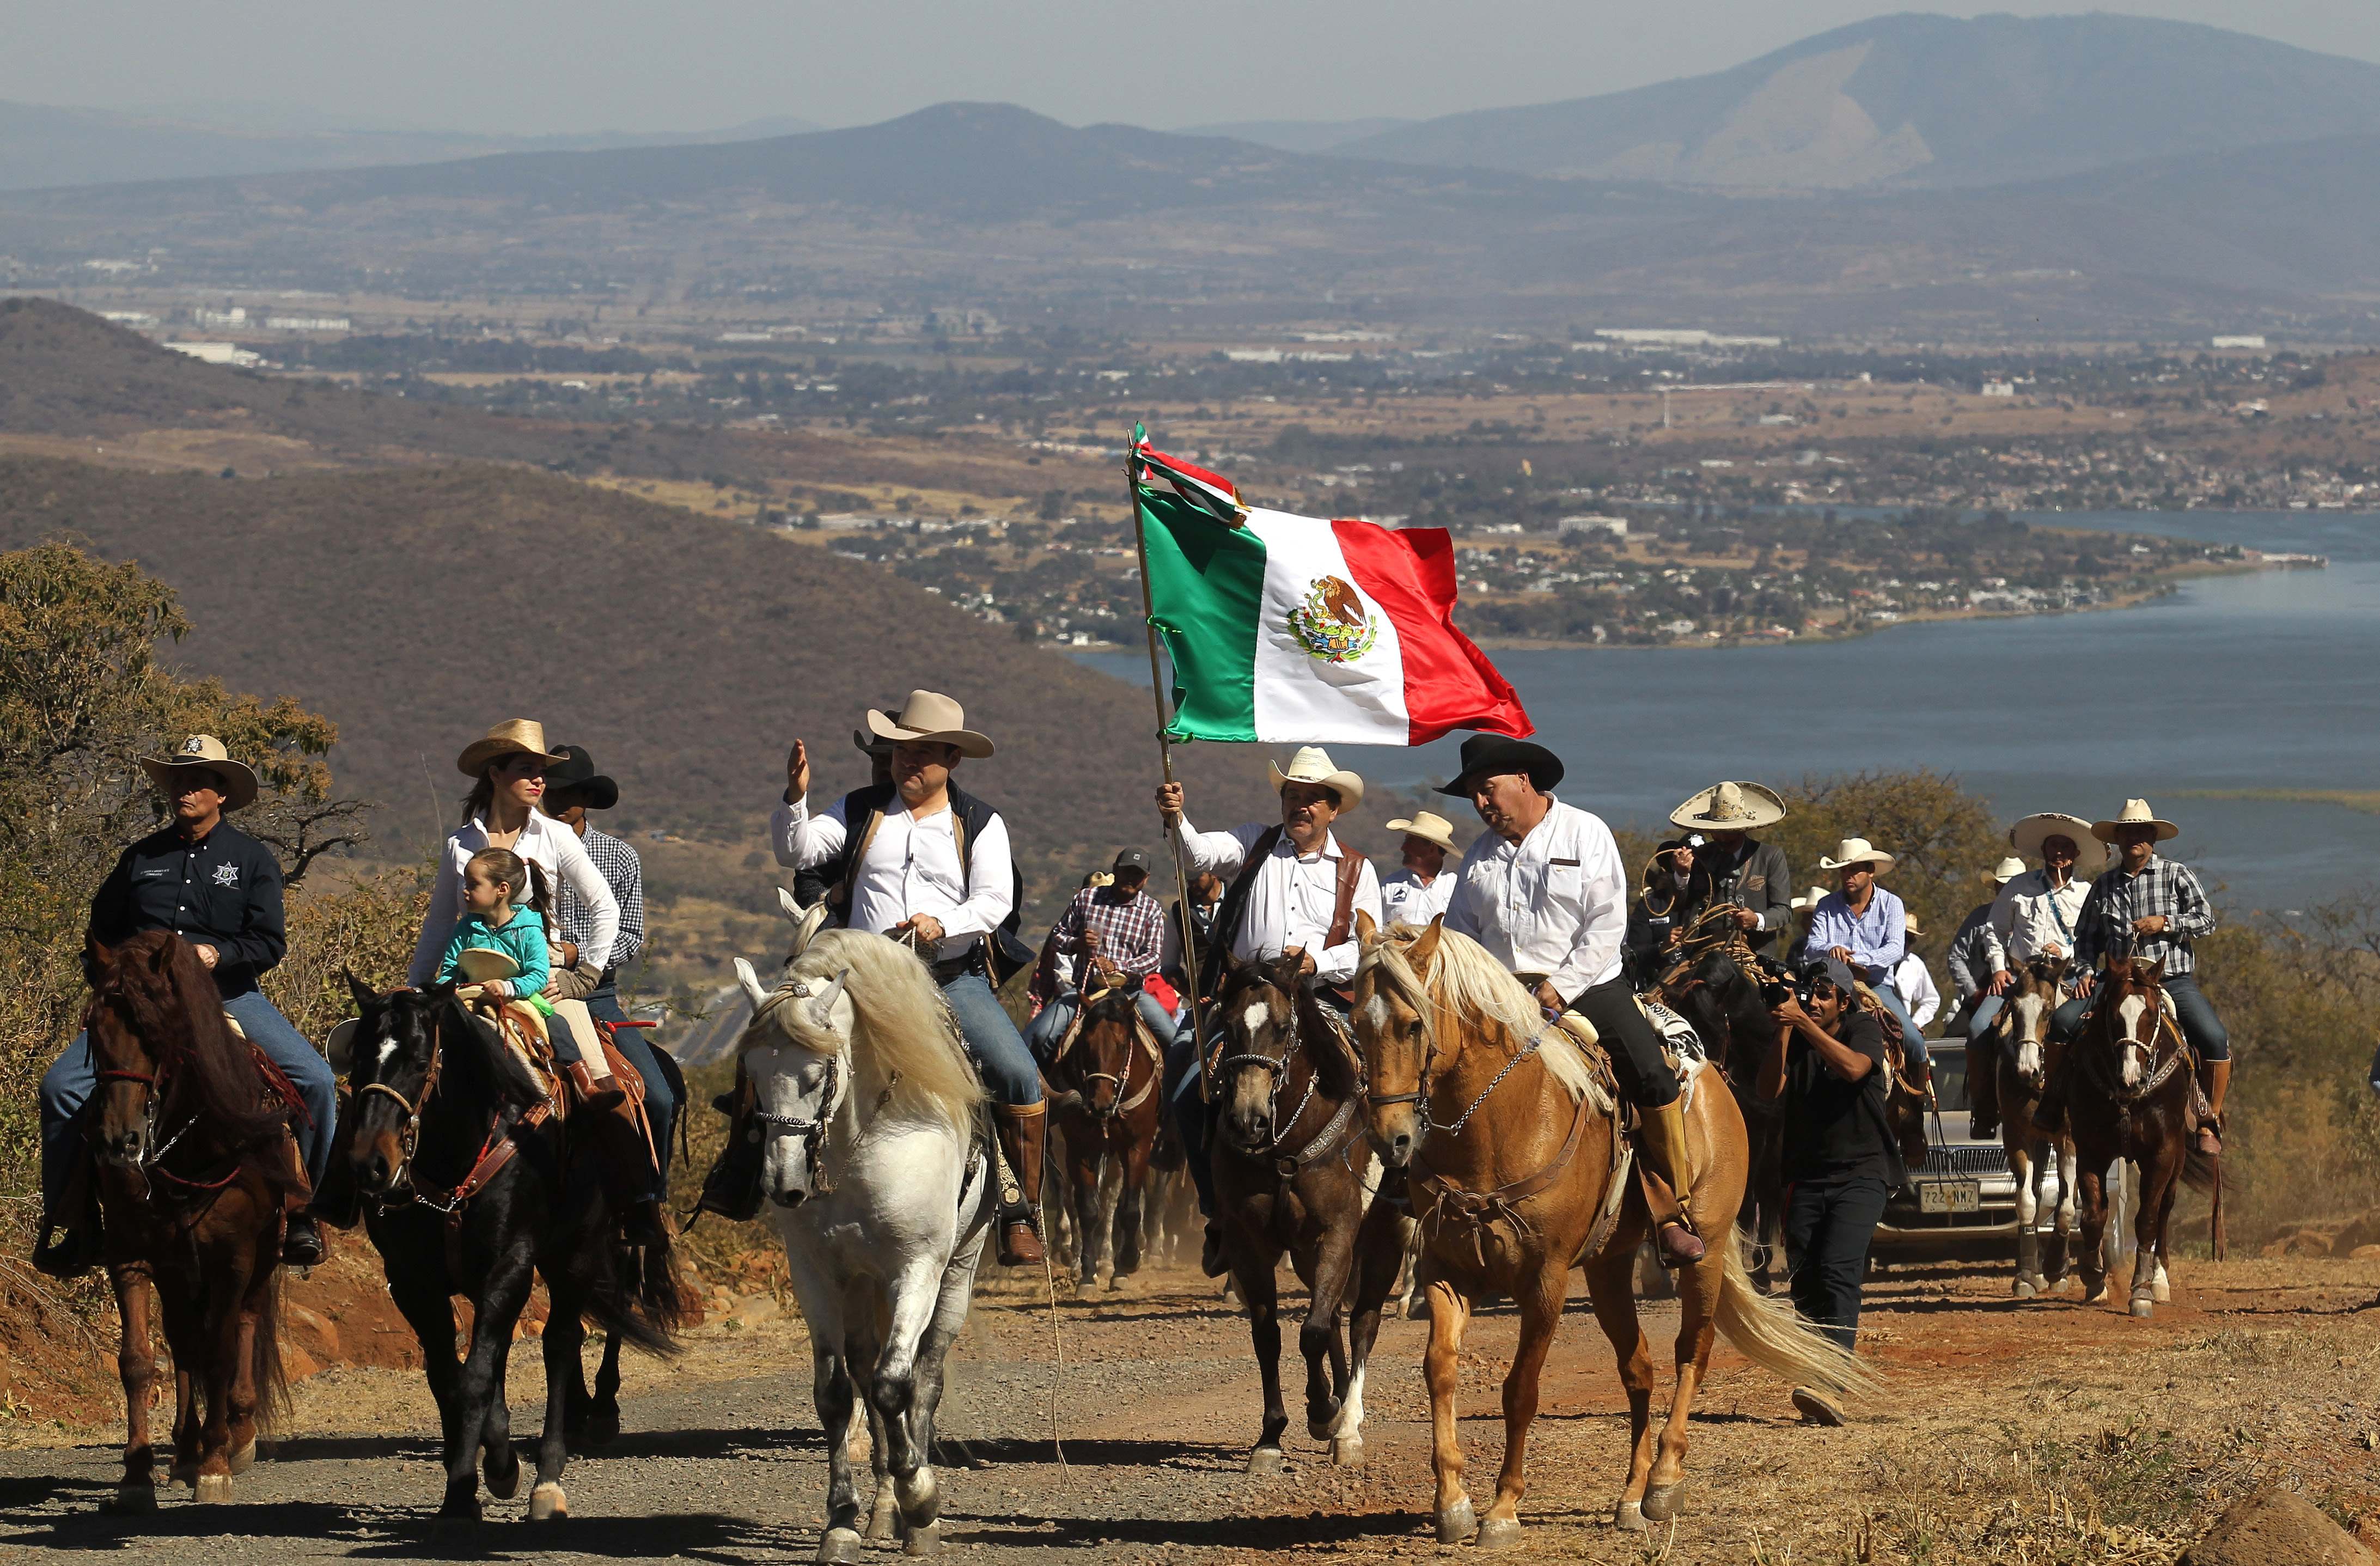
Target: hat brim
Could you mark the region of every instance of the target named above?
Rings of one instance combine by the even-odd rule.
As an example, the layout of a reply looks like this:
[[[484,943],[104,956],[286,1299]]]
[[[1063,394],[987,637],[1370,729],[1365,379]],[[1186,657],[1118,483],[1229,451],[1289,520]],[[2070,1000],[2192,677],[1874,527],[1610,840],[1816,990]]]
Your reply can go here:
[[[2101,843],[2113,846],[2120,843],[2119,832],[2128,827],[2152,826],[2157,829],[2155,841],[2162,843],[2180,835],[2180,829],[2177,824],[2162,819],[2154,818],[2145,821],[2098,820],[2091,825],[2091,834]]]
[[[1385,823],[1386,830],[1408,836],[1417,837],[1433,844],[1451,853],[1459,853],[1449,832],[1444,834],[1418,826],[1410,819],[1393,819]]]
[[[153,785],[170,797],[176,792],[173,781],[197,771],[214,776],[224,795],[223,810],[231,811],[252,804],[260,789],[255,773],[243,763],[233,760],[192,760],[166,758],[141,758],[139,762]]]
[[[482,983],[494,980],[509,980],[522,972],[519,961],[507,952],[492,947],[469,947],[457,953],[456,966],[468,981]]]
[[[945,744],[957,748],[963,757],[978,759],[991,757],[994,753],[993,742],[987,736],[975,731],[962,730],[917,731],[905,728],[871,708],[866,720],[868,731],[880,739],[896,744],[908,742]]]
[[[1563,762],[1550,751],[1528,741],[1511,741],[1511,747],[1494,758],[1469,768],[1445,784],[1432,790],[1444,797],[1470,799],[1475,779],[1515,773],[1525,774],[1539,792],[1549,792],[1558,787],[1566,773]]]
[[[582,804],[589,810],[611,810],[618,802],[619,789],[615,780],[605,774],[597,774],[587,779],[558,785],[549,783],[547,803],[552,806],[558,796]]]
[[[1358,774],[1342,770],[1321,778],[1289,778],[1276,761],[1269,761],[1268,766],[1273,790],[1276,794],[1289,783],[1294,782],[1330,788],[1339,797],[1341,814],[1351,812],[1360,807],[1366,787]]]
[[[2010,844],[2020,856],[2036,859],[2043,857],[2043,844],[2048,836],[2064,835],[2075,841],[2078,851],[2075,875],[2091,877],[2106,867],[2107,857],[2100,844],[2097,827],[2078,818],[2054,812],[2040,812],[2017,820],[2009,832]]]
[[[854,729],[853,734],[853,743],[856,749],[872,759],[881,755],[889,755],[892,742],[880,738],[861,729]]]
[[[1761,784],[1738,782],[1737,787],[1744,794],[1748,813],[1745,817],[1732,819],[1718,819],[1701,813],[1716,803],[1718,784],[1702,791],[1683,803],[1668,817],[1673,826],[1716,831],[1750,831],[1779,823],[1789,814],[1780,796]]]
[[[1880,875],[1893,868],[1897,861],[1894,856],[1880,851],[1876,853],[1840,861],[1823,856],[1818,859],[1818,866],[1822,870],[1838,871],[1850,866],[1865,864],[1874,866],[1876,874]]]
[[[482,739],[467,747],[457,758],[457,771],[468,777],[478,778],[492,760],[507,754],[525,754],[538,758],[548,766],[559,765],[567,759],[565,756],[537,750],[512,739]]]

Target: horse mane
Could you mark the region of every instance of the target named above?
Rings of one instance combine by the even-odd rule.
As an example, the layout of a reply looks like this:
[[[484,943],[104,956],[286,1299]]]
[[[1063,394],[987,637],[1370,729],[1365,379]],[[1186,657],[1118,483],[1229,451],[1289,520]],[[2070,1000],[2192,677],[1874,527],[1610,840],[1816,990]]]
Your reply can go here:
[[[1435,1038],[1441,1013],[1484,1038],[1502,1033],[1508,1056],[1543,1034],[1538,1057],[1574,1103],[1594,1093],[1593,1074],[1585,1056],[1569,1032],[1544,1020],[1535,996],[1474,940],[1441,926],[1427,975],[1416,970],[1407,955],[1425,932],[1396,929],[1367,950],[1362,963],[1424,1019]]]
[[[253,1066],[247,1042],[236,1037],[225,1023],[221,993],[193,947],[171,931],[151,930],[135,934],[114,950],[115,983],[131,1011],[135,1029],[159,1062],[175,1056],[198,1110],[237,1140],[261,1139],[278,1134],[282,1112],[266,1107],[262,1081]]]
[[[944,1123],[964,1137],[987,1094],[967,1062],[956,1020],[924,963],[907,947],[874,933],[844,929],[820,930],[785,969],[786,977],[815,986],[849,972],[844,993],[851,1000],[857,1019],[852,1049],[856,1100],[863,1107],[880,1104]],[[751,1026],[771,1020],[789,1041],[814,1053],[832,1054],[841,1047],[835,1036],[811,1020],[807,1005],[796,1002],[769,1007]]]

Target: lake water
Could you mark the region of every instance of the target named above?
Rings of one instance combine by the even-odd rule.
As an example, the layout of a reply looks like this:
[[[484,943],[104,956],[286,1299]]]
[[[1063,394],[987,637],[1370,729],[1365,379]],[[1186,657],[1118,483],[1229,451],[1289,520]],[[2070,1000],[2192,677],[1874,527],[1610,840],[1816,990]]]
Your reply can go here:
[[[2096,819],[2142,795],[2185,829],[2172,846],[2202,868],[2220,901],[2236,909],[2291,910],[2380,880],[2380,816],[2320,803],[2186,797],[2187,791],[2249,789],[2380,790],[2380,516],[2339,513],[2188,514],[2040,515],[2044,525],[2134,530],[2329,556],[2328,570],[2276,570],[2192,581],[2171,597],[2127,611],[1902,625],[1854,641],[1749,648],[1507,651],[1493,654],[1569,772],[1562,795],[1620,824],[1653,827],[1684,796],[1723,776],[1785,783],[1809,774],[1924,765],[1956,774],[2008,817],[2051,808]],[[1453,771],[1458,738],[1415,749],[1341,747],[1333,755],[1371,780],[1394,786],[1442,781]],[[1092,666],[1145,685],[1145,652],[1082,654]]]

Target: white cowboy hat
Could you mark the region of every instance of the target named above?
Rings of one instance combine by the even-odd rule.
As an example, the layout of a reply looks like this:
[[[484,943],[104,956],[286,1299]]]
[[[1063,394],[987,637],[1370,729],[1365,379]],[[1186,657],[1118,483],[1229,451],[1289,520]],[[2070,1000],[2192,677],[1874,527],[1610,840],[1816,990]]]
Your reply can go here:
[[[140,764],[153,784],[170,798],[176,791],[176,779],[186,779],[193,771],[212,773],[224,796],[223,810],[231,811],[251,804],[260,787],[253,770],[231,759],[220,740],[212,734],[198,734],[186,736],[171,757],[141,757]]]
[[[1876,849],[1864,837],[1852,837],[1840,840],[1836,854],[1831,857],[1822,856],[1817,863],[1822,870],[1838,870],[1850,866],[1864,863],[1873,865],[1878,876],[1891,868],[1896,862],[1895,856]]]
[[[1324,748],[1311,746],[1299,748],[1285,770],[1276,762],[1268,762],[1272,787],[1276,793],[1288,783],[1316,783],[1330,788],[1339,797],[1341,813],[1352,811],[1361,804],[1365,784],[1355,772],[1337,769]]]
[[[2155,841],[2163,842],[2179,835],[2180,828],[2174,823],[2155,816],[2144,799],[2134,798],[2127,800],[2121,812],[2115,818],[2094,822],[2090,828],[2092,834],[2101,842],[2111,844],[2118,843],[2120,829],[2137,825],[2148,825],[2156,828]]]
[[[458,757],[456,764],[459,772],[477,779],[491,761],[503,755],[517,753],[537,756],[548,765],[557,765],[568,759],[548,747],[540,722],[528,720],[509,720],[492,728],[479,740],[472,743]]]
[[[895,715],[871,709],[865,719],[869,731],[880,738],[896,743],[913,741],[946,744],[957,748],[963,757],[980,759],[994,755],[992,740],[981,734],[965,728],[964,709],[956,700],[943,694],[915,688]]]
[[[1811,909],[1830,893],[1829,889],[1820,886],[1812,886],[1805,896],[1791,899],[1790,908],[1795,911],[1805,911]]]
[[[2027,867],[2021,857],[2010,856],[2002,858],[1991,870],[1985,872],[1983,878],[1996,885],[2001,885],[2025,872]]]
[[[1693,795],[1670,814],[1670,821],[1678,827],[1721,831],[1751,831],[1783,820],[1788,812],[1780,796],[1765,786],[1752,783],[1722,782]]]
[[[2020,856],[2037,860],[2043,857],[2043,843],[2050,836],[2065,836],[2076,844],[2077,854],[2074,874],[2087,879],[2105,868],[2107,856],[2095,837],[2092,824],[2074,815],[2054,812],[2038,812],[2017,820],[2009,832],[2009,842]]]
[[[1390,819],[1386,824],[1388,831],[1419,838],[1436,844],[1451,853],[1460,853],[1451,838],[1452,825],[1448,819],[1427,810],[1418,810],[1410,818]]]
[[[519,962],[508,953],[493,947],[468,947],[456,955],[457,968],[468,981],[475,983],[510,979],[518,976],[521,970]]]

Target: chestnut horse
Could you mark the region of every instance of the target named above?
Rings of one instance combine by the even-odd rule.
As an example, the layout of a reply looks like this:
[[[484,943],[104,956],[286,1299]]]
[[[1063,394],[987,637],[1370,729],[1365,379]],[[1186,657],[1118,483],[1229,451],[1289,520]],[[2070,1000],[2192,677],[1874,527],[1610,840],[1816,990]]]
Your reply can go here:
[[[2109,1208],[2103,1176],[2118,1158],[2132,1160],[2139,1171],[2135,1266],[2129,1307],[2131,1316],[2147,1319],[2168,1297],[2168,1225],[2180,1185],[2219,1190],[2219,1161],[2194,1147],[2194,1057],[2173,1017],[2163,1009],[2162,964],[2112,957],[2100,976],[2090,1012],[2068,1045],[2059,1069],[2068,1126],[2079,1167],[2082,1244],[2080,1265],[2087,1305],[2107,1297],[2107,1264],[2103,1246]]]
[[[1675,1346],[1676,1379],[1666,1421],[1657,1429],[1649,1416],[1656,1374],[1633,1293],[1632,1265],[1649,1221],[1609,1085],[1569,1030],[1545,1020],[1530,992],[1474,941],[1441,926],[1379,933],[1359,919],[1364,948],[1353,1019],[1369,1084],[1370,1128],[1390,1164],[1407,1169],[1428,1260],[1432,1328],[1425,1364],[1434,1423],[1435,1521],[1438,1540],[1504,1548],[1519,1542],[1525,1442],[1538,1406],[1538,1379],[1563,1311],[1571,1269],[1583,1266],[1598,1321],[1614,1347],[1630,1404],[1631,1459],[1614,1523],[1632,1532],[1683,1512],[1687,1421],[1718,1331],[1764,1369],[1838,1396],[1870,1391],[1874,1374],[1750,1283],[1737,1235],[1711,1235],[1706,1258],[1679,1270],[1681,1325]],[[1521,1340],[1502,1391],[1507,1441],[1495,1499],[1476,1524],[1457,1439],[1456,1402],[1463,1332],[1477,1301],[1492,1294],[1513,1298],[1521,1317]],[[1731,1094],[1698,1064],[1686,1117],[1695,1171],[1691,1208],[1718,1216],[1738,1210],[1747,1177],[1745,1126]]]
[[[168,930],[137,934],[114,949],[90,941],[86,959],[94,991],[83,1022],[99,1083],[91,1132],[103,1219],[104,1259],[121,1315],[119,1366],[127,1403],[128,1444],[115,1504],[125,1511],[155,1508],[149,1406],[156,1366],[151,1343],[151,1287],[153,1283],[176,1379],[173,1475],[191,1484],[200,1502],[230,1501],[233,1477],[253,1461],[257,1435],[286,1396],[279,1349],[278,1266],[286,1214],[307,1196],[285,1118],[295,1093],[281,1096],[252,1048],[227,1026],[218,989],[193,947]]]
[[[1363,1132],[1360,1066],[1338,1023],[1323,1015],[1311,976],[1301,976],[1295,956],[1243,965],[1225,956],[1212,1014],[1220,1020],[1220,1039],[1203,1062],[1219,1116],[1211,1153],[1217,1208],[1232,1276],[1247,1307],[1266,1402],[1262,1428],[1247,1464],[1250,1473],[1278,1473],[1285,1462],[1279,1443],[1288,1423],[1281,1387],[1277,1269],[1285,1252],[1310,1296],[1298,1343],[1307,1365],[1306,1426],[1340,1466],[1361,1464],[1365,1374],[1386,1300],[1396,1285],[1412,1225],[1395,1204],[1380,1196],[1381,1167]]]
[[[2060,1002],[2066,962],[2036,957],[2019,969],[1996,1025],[1995,1067],[2002,1121],[2001,1140],[2016,1184],[2018,1250],[2013,1294],[2023,1299],[2058,1292],[2065,1281],[2077,1219],[2077,1160],[2070,1136],[2044,1131],[2035,1124],[2048,1076],[2063,1049],[2049,1040],[2050,1020]]]
[[[1140,1269],[1144,1252],[1145,1206],[1151,1163],[1165,1107],[1161,1088],[1164,1068],[1162,1042],[1150,1037],[1138,1011],[1139,978],[1129,975],[1106,989],[1086,988],[1070,1038],[1060,1041],[1047,1073],[1052,1114],[1062,1135],[1074,1203],[1077,1292],[1089,1283],[1111,1252],[1109,1286],[1115,1290]],[[1104,1172],[1111,1167],[1118,1178],[1111,1196],[1105,1192]]]

